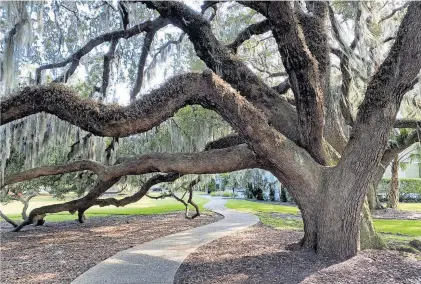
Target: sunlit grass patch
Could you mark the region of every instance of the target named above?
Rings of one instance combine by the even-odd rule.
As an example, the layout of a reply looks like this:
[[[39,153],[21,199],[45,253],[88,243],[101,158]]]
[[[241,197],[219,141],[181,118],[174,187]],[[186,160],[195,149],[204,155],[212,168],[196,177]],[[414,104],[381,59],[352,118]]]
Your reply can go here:
[[[124,207],[117,207],[111,206],[103,207],[95,206],[86,211],[85,214],[88,217],[97,217],[113,215],[140,215],[163,214],[184,210],[184,206],[179,202],[173,198],[159,199],[158,200],[145,197],[137,202],[128,205]],[[23,205],[19,202],[13,202],[3,209],[3,213],[7,215],[10,218],[16,220],[22,220],[20,213]],[[51,197],[41,196],[33,199],[34,202],[31,200],[28,212],[29,213],[31,209],[46,205],[68,201],[57,200]],[[48,214],[45,218],[46,221],[53,222],[77,219],[77,215],[73,215],[68,212],[61,212],[54,214]],[[194,196],[193,200],[195,201],[202,213],[205,210],[203,205],[209,201],[207,198],[199,196]]]
[[[414,237],[421,236],[421,220],[402,220],[380,219],[374,219],[373,221],[376,231],[380,233],[396,234],[401,235],[405,235]]]
[[[302,230],[303,228],[303,221],[299,219],[293,218],[282,218],[271,216],[271,214],[269,213],[258,213],[257,215],[262,223],[268,226],[270,226],[278,229],[295,230]]]
[[[411,211],[416,211],[421,212],[421,203],[399,203],[398,205],[398,209],[400,210]]]
[[[293,206],[276,204],[270,203],[250,201],[244,200],[239,200],[231,199],[226,202],[226,207],[244,212],[255,213],[262,212],[266,212],[279,213],[297,215],[299,214],[299,210],[297,207]]]

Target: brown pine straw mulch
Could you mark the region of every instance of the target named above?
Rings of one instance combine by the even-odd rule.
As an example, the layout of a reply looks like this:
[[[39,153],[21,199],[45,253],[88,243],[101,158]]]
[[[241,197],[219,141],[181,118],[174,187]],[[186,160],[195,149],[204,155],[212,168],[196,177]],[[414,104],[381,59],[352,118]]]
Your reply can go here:
[[[296,231],[278,230],[259,224],[245,230],[214,241],[200,248],[188,257],[177,272],[174,283],[222,284],[271,283],[281,284],[298,283],[330,283],[393,284],[399,283],[410,284],[421,284],[421,256],[404,252],[371,250],[361,252],[356,256],[344,262],[336,262],[330,259],[322,258],[314,253],[297,251],[289,251],[285,249],[285,245],[296,242],[301,238],[302,232]]]
[[[75,221],[48,223],[41,227],[26,226],[20,233],[10,232],[11,228],[7,223],[0,222],[2,228],[1,235],[0,260],[1,264],[0,283],[44,284],[55,283],[69,283],[85,271],[118,252],[142,243],[191,228],[205,225],[223,218],[217,214],[204,212],[201,216],[193,220],[186,220],[183,213],[178,213],[162,215],[138,216],[117,216],[89,218],[85,224],[80,224]]]

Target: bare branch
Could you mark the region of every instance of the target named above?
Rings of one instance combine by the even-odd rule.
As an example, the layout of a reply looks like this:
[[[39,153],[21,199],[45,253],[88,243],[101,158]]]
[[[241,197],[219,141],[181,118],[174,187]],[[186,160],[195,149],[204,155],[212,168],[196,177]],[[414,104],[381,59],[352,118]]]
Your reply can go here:
[[[102,98],[106,98],[106,92],[109,84],[109,80],[111,65],[112,60],[113,60],[118,41],[117,39],[111,41],[110,47],[108,51],[104,56],[103,63],[103,67],[102,84],[101,88]]]
[[[152,21],[147,21],[139,24],[127,30],[120,30],[107,33],[90,40],[90,41],[66,59],[60,62],[51,64],[43,65],[36,69],[36,83],[39,84],[41,83],[41,72],[44,70],[57,68],[61,67],[65,67],[68,63],[72,63],[71,67],[61,78],[62,80],[68,78],[74,71],[79,63],[80,59],[94,48],[102,43],[123,38],[127,39],[141,33],[146,30],[152,26],[159,25],[165,26],[168,22],[162,18],[158,18]]]
[[[393,36],[390,36],[386,38],[383,42],[384,43],[386,43],[395,39],[397,37]]]
[[[189,219],[193,219],[199,216],[200,216],[199,208],[196,203],[192,200],[193,194],[193,187],[198,183],[200,179],[198,177],[191,182],[189,184],[187,190],[189,193],[189,197],[187,202],[183,200],[184,195],[182,198],[180,198],[174,194],[172,196],[178,201],[182,203],[185,207],[185,218]],[[189,214],[189,204],[190,204],[195,208],[196,212],[191,217]]]
[[[265,20],[258,23],[253,24],[249,26],[238,34],[237,38],[230,44],[226,46],[235,53],[237,53],[237,48],[247,40],[251,38],[251,36],[256,35],[262,34],[267,32],[270,31],[271,27],[269,20]]]
[[[379,23],[380,23],[394,16],[396,13],[405,9],[409,6],[410,2],[406,2],[405,4],[397,8],[393,9],[391,13],[388,15],[380,19]]]
[[[148,56],[153,39],[156,32],[156,30],[150,30],[146,35],[144,39],[142,50],[139,61],[138,66],[137,75],[134,87],[133,88],[130,95],[130,101],[134,101],[135,100],[137,95],[140,91],[142,86],[144,74],[145,64],[146,66],[146,60]]]
[[[75,155],[79,153],[81,142],[84,144],[86,144],[87,140],[93,135],[90,133],[89,133],[86,135],[81,139],[77,141],[70,146],[70,150],[68,154],[67,155],[67,161],[70,161]]]
[[[123,3],[124,2],[119,1],[118,5],[118,9],[121,17],[122,19],[122,25],[124,30],[127,30],[127,28],[129,24],[129,14],[127,10],[127,9]]]

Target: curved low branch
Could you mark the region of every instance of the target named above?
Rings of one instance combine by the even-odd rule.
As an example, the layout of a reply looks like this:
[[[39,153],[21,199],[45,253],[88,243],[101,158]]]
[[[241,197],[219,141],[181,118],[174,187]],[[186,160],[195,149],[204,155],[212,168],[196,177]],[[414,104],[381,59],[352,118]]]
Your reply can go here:
[[[94,203],[96,199],[100,196],[112,186],[119,181],[120,178],[116,178],[105,181],[98,181],[94,188],[85,196],[79,199],[66,202],[65,203],[49,205],[40,207],[32,210],[29,215],[27,219],[14,229],[15,232],[19,231],[25,226],[33,223],[37,216],[44,216],[48,213],[56,213],[65,211],[69,211],[71,213],[75,213],[78,209],[83,208],[89,208]]]
[[[222,149],[218,149],[195,153],[178,153],[174,154],[164,153],[156,153],[143,155],[138,157],[128,158],[124,159],[121,163],[108,167],[94,161],[87,160],[72,162],[67,164],[59,165],[47,166],[31,169],[20,173],[5,177],[4,181],[4,185],[10,185],[15,183],[29,180],[40,177],[87,170],[96,173],[99,179],[105,181],[128,175],[137,175],[156,172],[161,172],[185,174],[201,174],[220,173],[227,172],[249,168],[258,167],[259,164],[255,157],[255,154],[245,145],[243,144]]]
[[[18,224],[8,217],[7,215],[3,214],[1,210],[0,211],[0,217],[3,218],[3,219],[14,227],[16,227],[14,228],[18,227]]]
[[[49,213],[55,213],[64,211],[68,211],[72,213],[78,211],[79,220],[83,222],[83,212],[92,206],[96,205],[103,206],[109,205],[122,206],[135,201],[143,197],[152,185],[162,182],[169,182],[175,180],[184,174],[217,173],[226,172],[248,168],[258,167],[259,165],[255,158],[255,154],[244,145],[239,145],[228,148],[212,150],[196,153],[186,154],[182,153],[176,154],[158,153],[145,155],[138,157],[125,159],[121,164],[107,167],[104,166],[98,167],[98,163],[90,161],[83,161],[71,163],[67,165],[60,165],[33,169],[10,177],[6,177],[5,180],[9,185],[13,182],[23,181],[42,176],[81,170],[88,170],[97,171],[98,177],[97,185],[85,196],[79,199],[63,203],[39,207],[31,211],[27,219],[14,230],[18,231],[27,225],[32,223],[37,216]],[[120,200],[112,199],[98,199],[103,193],[120,180],[121,176],[132,175],[136,175],[154,172],[167,172],[173,174],[161,175],[157,175],[147,181],[137,193],[132,196]]]
[[[176,180],[182,176],[181,174],[177,173],[172,173],[164,175],[160,174],[154,176],[146,181],[141,187],[139,191],[132,195],[121,199],[111,198],[99,199],[95,200],[94,205],[99,205],[97,206],[103,207],[111,205],[118,207],[123,207],[129,204],[136,202],[146,195],[146,194],[151,187],[157,184],[165,182],[172,182]]]
[[[61,174],[79,171],[88,170],[94,172],[98,175],[101,175],[105,170],[107,168],[100,163],[94,161],[86,160],[81,160],[62,165],[58,165],[46,166],[36,168],[21,172],[20,173],[8,176],[5,177],[3,185],[8,185],[13,184],[19,182],[25,181],[44,176],[56,175]]]
[[[39,112],[44,111],[55,115],[96,135],[115,137],[121,137],[149,130],[173,115],[175,111],[188,104],[199,104],[207,108],[216,110],[242,136],[257,155],[261,158],[268,159],[275,168],[282,171],[285,178],[290,177],[291,182],[295,181],[300,183],[317,178],[316,172],[319,167],[305,150],[299,147],[274,129],[268,122],[264,114],[236,92],[227,84],[218,77],[209,72],[202,74],[187,74],[172,78],[160,88],[125,107],[104,105],[103,103],[80,99],[72,90],[60,85],[27,87],[18,94],[0,103],[1,120],[2,124]],[[162,164],[161,172],[201,173],[202,170],[192,167],[191,172],[175,170]],[[160,154],[164,160],[168,154]],[[144,170],[132,174],[146,173]]]

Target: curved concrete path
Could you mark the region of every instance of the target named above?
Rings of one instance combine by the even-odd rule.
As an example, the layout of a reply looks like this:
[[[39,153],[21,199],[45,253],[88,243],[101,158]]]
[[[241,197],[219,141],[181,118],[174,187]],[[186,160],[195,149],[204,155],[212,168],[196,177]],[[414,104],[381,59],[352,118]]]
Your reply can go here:
[[[176,273],[178,269],[187,256],[201,246],[206,244],[216,239],[226,236],[235,232],[246,228],[257,223],[260,220],[252,214],[242,213],[228,209],[224,206],[226,200],[219,198],[211,198],[211,201],[204,206],[210,210],[223,215],[225,218],[217,222],[160,238],[134,247],[118,253],[95,266],[81,275],[72,282],[74,284],[102,284],[106,283],[121,284],[137,284],[141,283],[148,284],[172,284]]]

